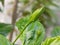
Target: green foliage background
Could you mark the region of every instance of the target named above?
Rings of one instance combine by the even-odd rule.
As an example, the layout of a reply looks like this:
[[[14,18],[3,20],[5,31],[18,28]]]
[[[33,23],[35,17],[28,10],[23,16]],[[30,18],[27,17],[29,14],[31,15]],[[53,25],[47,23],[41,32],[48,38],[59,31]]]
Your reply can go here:
[[[20,13],[21,11],[23,18],[21,18],[16,22],[16,25],[18,27],[18,29],[20,32],[21,33],[21,36],[19,37],[22,42],[22,45],[41,45],[42,44],[42,45],[50,45],[51,44],[51,45],[60,45],[60,26],[58,26],[53,28],[52,32],[51,32],[51,36],[52,38],[49,38],[44,41],[45,38],[45,32],[46,32],[46,29],[48,26],[50,26],[50,25],[54,25],[54,26],[57,24],[57,16],[56,16],[56,13],[50,7],[52,7],[53,6],[58,8],[59,6],[53,2],[53,0],[49,0],[47,1],[47,0],[31,0],[31,1],[30,0],[19,0],[19,2],[18,3],[22,3],[24,6],[23,6],[22,10],[19,9],[18,12]],[[5,23],[0,23],[0,43],[1,45],[11,45],[10,42],[5,37],[12,31],[12,24],[5,24]],[[2,3],[4,7],[4,0],[0,0]],[[44,7],[44,9],[40,12],[41,7]],[[26,8],[29,8],[29,10],[25,10]],[[36,9],[38,9],[38,11],[35,12]],[[26,26],[27,23],[29,24]],[[44,12],[42,12],[44,10]],[[2,41],[4,42],[2,43]],[[43,40],[44,42],[42,42]],[[12,45],[14,45],[13,43]],[[31,6],[29,7],[29,6]],[[30,8],[30,7],[32,7]],[[42,13],[44,13],[42,14]],[[32,16],[30,17],[30,16]],[[53,20],[55,20],[53,21]],[[20,7],[19,8],[20,8]],[[38,8],[39,8],[39,9]],[[29,10],[30,10],[30,11]],[[35,13],[34,12],[35,12]],[[33,14],[34,13],[34,14]],[[29,21],[30,21],[30,22]],[[28,22],[29,22],[29,23]],[[26,27],[25,26],[26,26]],[[22,32],[22,33],[21,32]]]

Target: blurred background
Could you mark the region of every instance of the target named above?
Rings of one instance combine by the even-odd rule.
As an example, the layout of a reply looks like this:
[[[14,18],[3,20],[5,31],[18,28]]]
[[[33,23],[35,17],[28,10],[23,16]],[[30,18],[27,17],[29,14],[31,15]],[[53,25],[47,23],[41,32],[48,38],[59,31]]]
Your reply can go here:
[[[6,23],[6,24],[14,24],[15,22],[14,21],[16,21],[21,18],[27,16],[27,15],[31,15],[35,10],[43,6],[45,7],[45,10],[44,13],[41,16],[39,16],[39,19],[40,21],[43,25],[45,27],[45,30],[46,30],[46,37],[50,37],[51,34],[50,33],[51,33],[51,31],[54,29],[54,27],[56,27],[56,26],[60,26],[60,0],[19,0],[17,1],[17,0],[0,0],[0,23]],[[14,32],[14,34],[13,34],[14,36],[13,36],[13,41],[16,36],[16,34],[18,33],[18,30],[16,26],[16,31]],[[14,11],[16,11],[15,17],[14,18],[15,20],[13,20],[13,16],[12,15],[14,14]],[[17,6],[14,7],[15,3]],[[15,10],[13,10],[15,8]],[[9,35],[7,37],[9,37]],[[13,23],[12,23],[13,22]],[[59,27],[60,28],[60,27]],[[60,29],[59,30],[60,30]],[[19,41],[18,42],[19,42]]]

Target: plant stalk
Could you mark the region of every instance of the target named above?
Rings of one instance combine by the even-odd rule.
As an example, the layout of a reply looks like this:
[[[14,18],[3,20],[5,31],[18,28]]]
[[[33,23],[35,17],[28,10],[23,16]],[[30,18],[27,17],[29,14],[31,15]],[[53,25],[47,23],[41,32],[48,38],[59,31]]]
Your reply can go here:
[[[13,33],[15,29],[15,24],[17,17],[17,10],[18,4],[18,0],[15,0],[14,3],[13,11],[12,16],[12,24],[13,28],[12,26],[12,32],[10,34],[9,40],[12,41]]]
[[[16,38],[12,44],[14,45],[15,43],[21,35],[25,30],[26,28],[31,22],[30,22],[28,23],[27,23],[23,30]]]

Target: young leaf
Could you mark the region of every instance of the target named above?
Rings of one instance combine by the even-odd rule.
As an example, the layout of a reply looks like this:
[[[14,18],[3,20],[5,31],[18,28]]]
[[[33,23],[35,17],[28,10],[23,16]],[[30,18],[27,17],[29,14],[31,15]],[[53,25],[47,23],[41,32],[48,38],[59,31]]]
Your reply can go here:
[[[11,44],[4,36],[0,35],[0,45],[11,45]]]
[[[25,26],[29,25],[30,23],[37,20],[39,16],[43,13],[44,9],[44,7],[41,8],[36,10],[31,16],[27,16],[23,18],[21,18],[18,22],[17,20],[16,24],[19,30],[23,30]]]
[[[48,38],[40,45],[60,45],[60,36],[56,37]]]
[[[10,33],[12,30],[12,26],[13,25],[9,24],[0,23],[0,34],[1,34],[5,36],[9,35],[7,34]]]
[[[29,23],[37,20],[40,15],[42,15],[43,11],[44,13],[45,8],[44,7],[40,7],[42,8],[36,10],[31,16],[29,22]]]

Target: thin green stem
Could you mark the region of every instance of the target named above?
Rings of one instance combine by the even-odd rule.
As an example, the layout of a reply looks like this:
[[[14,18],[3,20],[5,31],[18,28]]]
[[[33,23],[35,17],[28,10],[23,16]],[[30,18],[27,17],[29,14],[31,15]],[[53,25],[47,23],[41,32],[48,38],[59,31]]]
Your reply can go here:
[[[29,22],[24,28],[22,32],[17,36],[13,43],[13,45],[15,44],[15,43],[21,35],[21,33],[22,35],[28,25],[31,23]]]

